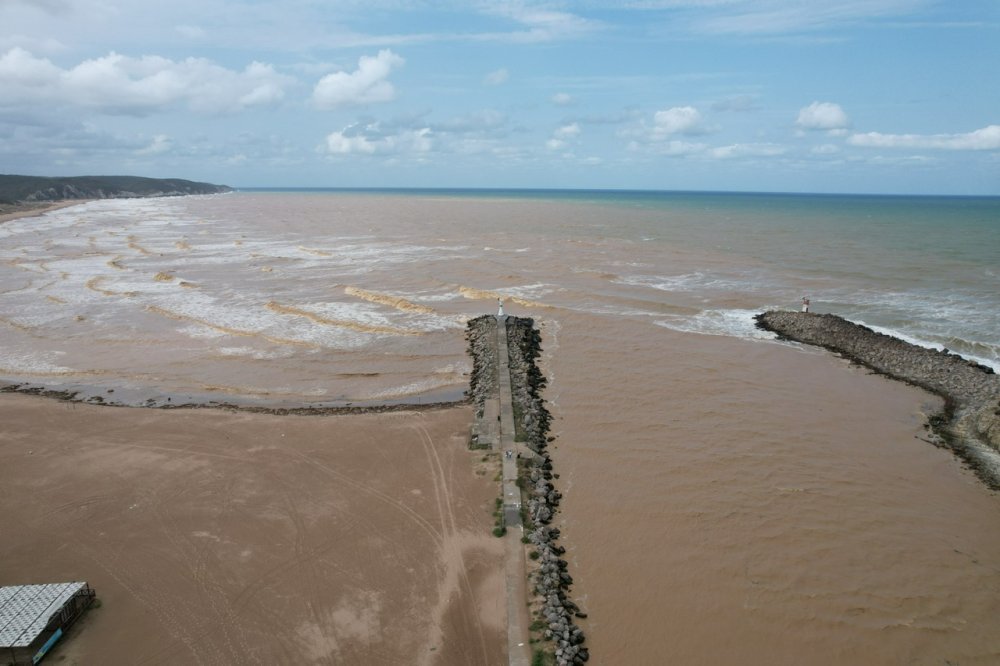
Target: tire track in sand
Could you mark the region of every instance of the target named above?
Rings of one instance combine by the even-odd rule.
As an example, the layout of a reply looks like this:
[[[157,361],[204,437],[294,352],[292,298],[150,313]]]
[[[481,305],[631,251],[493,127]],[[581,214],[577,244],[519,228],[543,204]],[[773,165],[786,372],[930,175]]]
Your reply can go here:
[[[422,422],[424,414],[414,413],[410,418],[409,428],[417,434],[423,448],[429,464],[439,514],[445,536],[442,545],[442,552],[446,570],[445,581],[439,587],[439,599],[432,613],[437,631],[436,642],[442,638],[442,624],[449,605],[451,595],[446,592],[456,585],[464,589],[475,608],[479,608],[474,589],[469,578],[462,548],[457,539],[458,534],[453,499],[443,464],[435,446],[433,439]],[[489,662],[487,643],[479,613],[474,611],[473,619],[484,664]],[[424,653],[424,663],[430,663],[432,653],[428,649]],[[451,582],[449,573],[457,575],[458,580]]]

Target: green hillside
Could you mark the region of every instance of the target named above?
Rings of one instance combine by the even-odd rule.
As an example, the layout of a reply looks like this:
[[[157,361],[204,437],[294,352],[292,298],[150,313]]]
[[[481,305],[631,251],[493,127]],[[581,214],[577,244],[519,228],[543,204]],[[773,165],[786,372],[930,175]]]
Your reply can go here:
[[[178,179],[159,179],[129,176],[40,177],[36,176],[0,175],[0,202],[8,204],[76,199],[129,198],[163,196],[179,196],[197,194],[210,194],[232,191],[228,186]]]

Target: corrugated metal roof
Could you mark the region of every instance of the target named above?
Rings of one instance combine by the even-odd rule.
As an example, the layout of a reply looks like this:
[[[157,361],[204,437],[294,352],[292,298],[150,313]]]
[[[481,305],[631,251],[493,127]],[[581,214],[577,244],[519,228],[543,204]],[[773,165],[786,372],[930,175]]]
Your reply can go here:
[[[49,584],[12,586],[0,588],[0,648],[23,647],[30,645],[45,628],[52,616],[56,614],[69,599],[86,586],[86,582],[72,582]]]

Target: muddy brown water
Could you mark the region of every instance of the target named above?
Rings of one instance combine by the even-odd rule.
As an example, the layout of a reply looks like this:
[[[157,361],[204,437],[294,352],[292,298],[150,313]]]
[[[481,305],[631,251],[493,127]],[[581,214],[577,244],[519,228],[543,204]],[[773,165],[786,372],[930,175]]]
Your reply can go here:
[[[934,397],[876,376],[822,352],[770,341],[753,330],[750,316],[766,308],[794,306],[802,294],[823,290],[856,303],[882,289],[894,304],[917,258],[909,253],[890,276],[879,251],[848,253],[854,264],[835,266],[821,253],[834,242],[827,226],[770,255],[764,240],[734,237],[724,215],[695,210],[667,211],[555,201],[389,195],[253,193],[170,201],[100,202],[2,225],[1,378],[122,396],[123,402],[188,398],[283,406],[405,399],[429,401],[462,391],[469,369],[463,336],[465,319],[493,310],[500,294],[510,314],[534,316],[541,328],[563,502],[560,519],[595,664],[1000,664],[1000,500],[948,453],[922,441],[924,414],[937,408]],[[949,289],[986,280],[979,266],[951,261],[922,269]]]

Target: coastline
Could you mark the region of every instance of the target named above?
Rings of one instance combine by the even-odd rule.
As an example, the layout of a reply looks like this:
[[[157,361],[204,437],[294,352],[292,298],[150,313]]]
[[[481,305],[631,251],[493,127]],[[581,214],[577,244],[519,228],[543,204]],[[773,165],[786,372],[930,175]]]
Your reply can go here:
[[[20,202],[13,204],[0,204],[0,224],[23,218],[36,217],[40,216],[47,212],[82,204],[92,201],[91,199],[67,199],[53,202],[35,203],[30,203]]]
[[[415,402],[404,401],[355,405],[282,407],[261,405],[248,405],[218,401],[172,402],[172,398],[158,401],[150,400],[140,404],[131,404],[107,400],[99,395],[82,397],[78,391],[46,388],[45,386],[21,383],[0,385],[0,394],[14,394],[36,396],[61,402],[124,409],[181,410],[210,409],[253,414],[267,414],[277,416],[325,416],[386,413],[409,411],[432,411],[464,406],[471,402],[471,398],[467,395],[457,400],[447,401]]]

